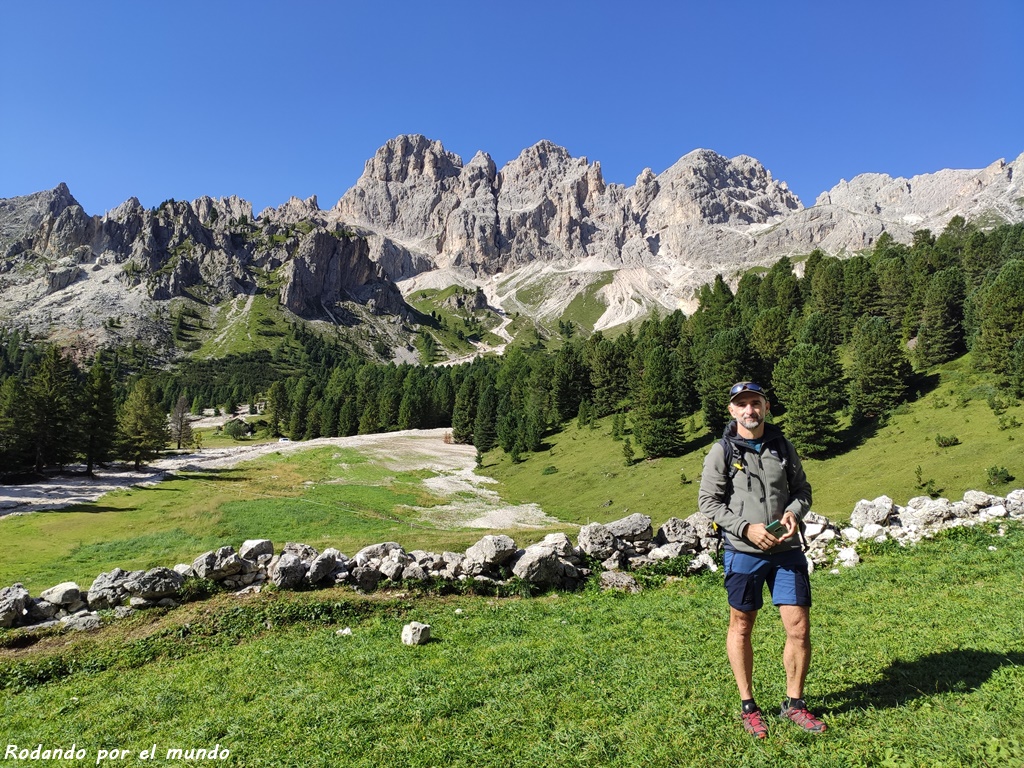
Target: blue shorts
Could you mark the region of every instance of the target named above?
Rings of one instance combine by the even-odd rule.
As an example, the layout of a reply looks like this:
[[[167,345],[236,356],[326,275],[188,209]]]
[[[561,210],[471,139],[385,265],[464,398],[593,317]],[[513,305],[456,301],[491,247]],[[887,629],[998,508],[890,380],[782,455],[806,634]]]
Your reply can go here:
[[[727,549],[724,554],[725,580],[729,605],[738,610],[746,612],[758,610],[763,606],[763,587],[767,582],[774,606],[787,605],[811,606],[811,595],[807,561],[801,550],[791,550],[775,554],[750,554]]]

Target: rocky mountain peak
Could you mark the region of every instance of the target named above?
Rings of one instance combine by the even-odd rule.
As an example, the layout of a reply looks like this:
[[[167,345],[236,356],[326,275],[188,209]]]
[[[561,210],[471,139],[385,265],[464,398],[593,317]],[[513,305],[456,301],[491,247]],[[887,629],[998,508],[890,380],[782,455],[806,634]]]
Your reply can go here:
[[[324,218],[318,204],[317,196],[313,195],[304,200],[291,196],[287,202],[277,208],[267,207],[259,215],[260,220],[272,221],[278,224],[295,224],[301,221],[323,222]]]
[[[742,155],[729,159],[705,148],[688,153],[658,177],[660,187],[670,206],[682,206],[694,218],[706,224],[721,224],[730,223],[757,224],[766,222],[774,217],[802,209],[802,204],[785,184],[776,182],[760,162],[746,155]]]
[[[400,183],[425,181],[436,182],[459,175],[462,167],[462,162],[459,156],[446,151],[440,141],[433,141],[421,135],[401,135],[389,141],[375,153],[374,157],[367,161],[363,175],[359,182],[371,180],[386,183]]]

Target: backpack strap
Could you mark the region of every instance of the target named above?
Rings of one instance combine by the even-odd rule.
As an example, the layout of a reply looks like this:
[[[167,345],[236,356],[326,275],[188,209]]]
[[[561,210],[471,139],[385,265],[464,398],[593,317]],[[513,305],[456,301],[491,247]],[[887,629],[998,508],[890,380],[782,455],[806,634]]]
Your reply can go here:
[[[726,468],[726,478],[731,484],[735,476],[744,466],[737,461],[734,461],[734,447],[731,441],[724,437],[719,440],[719,444],[722,446]]]

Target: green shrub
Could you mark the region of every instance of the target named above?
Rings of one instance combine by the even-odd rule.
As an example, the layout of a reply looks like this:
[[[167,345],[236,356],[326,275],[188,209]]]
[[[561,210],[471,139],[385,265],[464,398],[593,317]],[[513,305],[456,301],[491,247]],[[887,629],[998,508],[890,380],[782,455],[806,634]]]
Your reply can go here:
[[[1014,416],[1010,415],[1004,415],[999,417],[998,426],[999,431],[1005,430],[1022,426],[1021,422]]]
[[[988,468],[987,473],[988,484],[993,486],[1006,484],[1014,479],[1005,467],[993,466]]]
[[[935,440],[937,447],[944,448],[954,446],[960,444],[959,438],[955,435],[950,435],[946,436],[939,434],[941,435],[936,435]]]

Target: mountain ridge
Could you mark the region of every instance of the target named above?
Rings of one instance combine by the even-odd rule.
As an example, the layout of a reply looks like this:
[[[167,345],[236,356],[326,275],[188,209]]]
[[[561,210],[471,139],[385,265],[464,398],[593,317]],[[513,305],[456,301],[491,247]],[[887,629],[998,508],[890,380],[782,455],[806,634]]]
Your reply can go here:
[[[63,182],[52,190],[0,200],[0,320],[60,340],[96,347],[126,334],[166,346],[167,302],[198,302],[213,306],[229,300],[263,293],[293,317],[349,326],[377,316],[374,332],[394,348],[406,347],[418,321],[402,299],[417,290],[457,285],[482,288],[498,312],[526,314],[542,324],[553,324],[584,291],[606,307],[592,328],[610,328],[654,309],[693,311],[697,288],[720,273],[732,281],[745,271],[818,248],[836,256],[868,249],[883,232],[908,243],[916,229],[940,229],[957,214],[983,227],[1024,221],[1024,155],[976,170],[946,170],[905,179],[866,173],[823,192],[809,209],[756,159],[744,155],[728,158],[706,149],[692,150],[659,175],[645,168],[631,187],[605,182],[599,164],[546,140],[527,148],[500,169],[484,151],[465,162],[434,139],[407,134],[387,141],[367,162],[360,178],[329,210],[320,209],[317,198],[291,199],[254,217],[251,204],[237,197],[166,202],[148,211],[133,197],[102,216],[88,216]],[[112,333],[110,318],[120,314],[128,320],[123,333]]]

